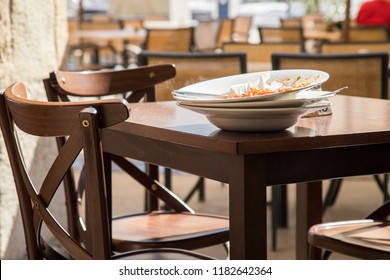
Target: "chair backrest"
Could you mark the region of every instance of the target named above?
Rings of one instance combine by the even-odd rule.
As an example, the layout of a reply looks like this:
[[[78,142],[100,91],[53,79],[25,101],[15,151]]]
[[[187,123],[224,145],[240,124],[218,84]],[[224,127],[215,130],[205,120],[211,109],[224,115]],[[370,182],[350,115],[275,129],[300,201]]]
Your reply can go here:
[[[140,52],[139,59],[139,65],[153,65],[165,63],[171,63],[175,65],[176,69],[176,77],[160,85],[156,86],[156,100],[173,100],[171,91],[195,83],[206,80],[225,76],[238,74],[246,72],[246,54],[242,52],[238,53],[178,53],[156,52],[145,52]]]
[[[300,53],[302,50],[302,45],[299,43],[286,43],[282,42],[278,43],[266,43],[256,44],[233,42],[228,42],[223,44],[222,49],[226,52],[245,52],[247,57],[247,62],[248,64],[252,62],[257,63],[269,63],[271,69],[271,54],[275,52],[283,52]]]
[[[194,50],[197,51],[213,51],[218,48],[217,47],[217,37],[219,29],[219,24],[221,23],[217,20],[201,20],[198,24],[194,29]]]
[[[250,29],[251,29],[252,21],[252,16],[245,16],[241,15],[235,17],[233,23],[233,29],[232,40],[236,42],[248,42]]]
[[[357,96],[388,99],[388,64],[389,56],[387,53],[345,54],[295,54],[273,53],[272,58],[273,70],[288,69],[312,69],[321,70],[327,72],[330,76],[329,80],[322,85],[322,90],[334,90],[341,87],[348,86],[348,89],[339,94],[345,94]]]
[[[383,42],[388,41],[390,40],[390,36],[389,32],[390,32],[387,26],[352,26],[349,30],[348,37],[348,41],[351,42]]]
[[[93,98],[107,98],[119,95],[124,98],[130,103],[142,101],[147,102],[155,101],[155,85],[170,79],[176,75],[176,71],[174,65],[155,65],[153,66],[139,67],[134,69],[116,70],[88,71],[62,71],[52,72],[49,78],[43,80],[48,100],[58,102],[78,101]],[[77,239],[84,239],[84,229],[75,221],[79,220],[80,212],[77,202],[80,199],[74,195],[81,196],[82,192],[83,182],[77,184],[72,172],[68,172],[64,178],[64,182],[67,207],[67,215],[69,223],[69,232]],[[66,141],[64,137],[56,137],[58,150],[60,150]],[[143,179],[148,185],[149,177]],[[141,174],[136,178],[143,178],[145,174]],[[158,207],[157,201],[153,201],[155,207]],[[173,203],[169,203],[173,209]]]
[[[260,40],[261,43],[278,42],[299,42],[303,44],[304,39],[303,34],[303,28],[301,27],[260,27],[258,28],[259,32]]]
[[[50,79],[44,79],[45,88],[49,101],[69,101],[69,96],[80,97],[100,97],[119,94],[123,95],[128,102],[139,102],[140,100],[149,101],[155,101],[155,86],[158,84],[175,77],[176,71],[175,66],[167,63],[162,65],[156,65],[139,67],[130,69],[118,70],[84,71],[86,72],[68,71],[59,71],[51,73]]]
[[[147,32],[144,49],[150,51],[178,52],[188,52],[192,50],[193,46],[193,39],[194,27],[185,27],[183,28],[155,29],[146,29]]]
[[[5,92],[0,95],[0,122],[14,178],[19,201],[29,259],[59,258],[84,259],[110,259],[112,254],[111,247],[111,240],[105,183],[102,148],[101,147],[100,130],[126,120],[129,115],[129,109],[126,101],[117,99],[113,100],[71,103],[45,102],[34,101],[26,99],[26,87],[20,83],[16,83],[7,88]],[[51,210],[53,198],[59,189],[63,178],[81,151],[86,165],[86,225],[89,229],[84,244],[72,238],[64,225],[60,224],[59,219]],[[55,159],[40,186],[33,185],[23,157],[17,134],[21,131],[29,135],[43,137],[67,137],[63,147]],[[47,239],[49,231],[54,238],[55,244]],[[53,245],[59,246],[61,250],[54,250]],[[43,228],[48,230],[43,237]]]
[[[386,52],[390,54],[390,41],[388,42],[323,42],[320,47],[320,52],[326,54],[349,53],[357,53],[380,52]]]
[[[143,24],[143,20],[142,18],[134,17],[122,17],[118,19],[120,26],[123,29],[130,29],[139,30],[144,28]]]
[[[234,19],[230,18],[225,18],[227,19],[219,19],[219,28],[217,36],[217,47],[221,48],[223,43],[232,41]]]
[[[285,27],[302,27],[303,25],[303,21],[302,17],[292,17],[290,18],[281,18],[280,21],[280,26]]]

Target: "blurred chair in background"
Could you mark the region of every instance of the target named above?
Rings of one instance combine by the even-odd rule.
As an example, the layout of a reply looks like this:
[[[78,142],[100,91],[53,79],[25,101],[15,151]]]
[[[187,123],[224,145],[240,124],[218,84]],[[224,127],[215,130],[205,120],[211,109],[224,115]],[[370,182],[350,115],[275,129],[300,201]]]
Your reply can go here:
[[[386,42],[323,42],[320,49],[322,54],[327,54],[348,53],[357,53],[380,52],[388,52],[390,56],[390,41]]]
[[[230,18],[225,18],[227,19],[219,19],[219,28],[217,36],[217,47],[220,48],[221,48],[223,43],[232,41],[233,29],[234,20]]]
[[[183,28],[155,29],[146,29],[147,34],[145,44],[143,49],[150,51],[178,52],[188,52],[192,51],[193,47],[193,39],[194,27],[185,27]]]
[[[252,16],[237,16],[234,18],[233,25],[233,29],[232,40],[236,42],[248,42],[249,38],[249,33],[251,28],[252,22]]]
[[[271,54],[275,52],[283,52],[298,53],[302,52],[302,47],[301,43],[292,42],[292,43],[279,42],[273,43],[266,43],[256,44],[244,43],[232,42],[228,42],[223,44],[222,48],[224,52],[245,52],[247,59],[247,64],[248,72],[252,72],[265,71],[272,70]]]
[[[258,28],[260,39],[260,43],[281,42],[298,42],[303,44],[304,39],[303,35],[303,31],[302,27],[260,27]]]
[[[351,42],[385,42],[390,40],[390,36],[389,32],[390,32],[387,26],[351,26],[349,30],[348,41]]]
[[[220,26],[220,22],[217,20],[201,20],[198,24],[194,29],[194,50],[200,52],[214,52],[217,48],[217,39],[218,33]]]

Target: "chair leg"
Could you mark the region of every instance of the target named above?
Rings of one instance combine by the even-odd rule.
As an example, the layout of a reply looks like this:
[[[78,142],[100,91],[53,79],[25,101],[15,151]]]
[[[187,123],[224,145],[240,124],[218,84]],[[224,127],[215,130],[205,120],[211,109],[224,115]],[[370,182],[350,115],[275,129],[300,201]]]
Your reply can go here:
[[[198,192],[198,199],[201,203],[205,201],[205,180],[203,177],[199,177],[198,181],[196,183],[192,189],[187,195],[184,199],[184,202],[188,202],[192,197],[195,193],[197,190]],[[171,190],[172,186],[172,170],[169,168],[164,168],[164,178],[165,186],[169,189]]]
[[[383,181],[380,176],[380,175],[377,174],[373,176],[383,194],[384,202],[385,202],[390,199],[390,197],[388,189],[389,180],[388,175],[390,174],[383,174]]]
[[[333,179],[332,181],[331,179],[330,185],[327,192],[323,205],[323,210],[325,213],[326,208],[333,205],[334,204],[341,186],[342,180],[343,179]]]
[[[171,190],[172,182],[171,177],[172,179],[172,170],[169,168],[164,168],[164,180],[166,188],[169,188],[167,189]]]
[[[199,177],[199,178],[195,185],[192,189],[184,199],[184,203],[185,201],[187,203],[192,197],[195,193],[197,190],[199,193],[199,201],[205,201],[205,185],[204,183],[205,181],[203,177]]]

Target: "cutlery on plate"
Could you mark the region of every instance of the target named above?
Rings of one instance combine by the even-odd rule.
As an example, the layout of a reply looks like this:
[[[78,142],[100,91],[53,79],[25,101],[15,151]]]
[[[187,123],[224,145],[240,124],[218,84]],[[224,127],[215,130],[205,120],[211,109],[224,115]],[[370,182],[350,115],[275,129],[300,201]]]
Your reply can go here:
[[[335,94],[339,92],[348,88],[348,86],[344,86],[344,87],[338,89],[331,92],[331,93]]]

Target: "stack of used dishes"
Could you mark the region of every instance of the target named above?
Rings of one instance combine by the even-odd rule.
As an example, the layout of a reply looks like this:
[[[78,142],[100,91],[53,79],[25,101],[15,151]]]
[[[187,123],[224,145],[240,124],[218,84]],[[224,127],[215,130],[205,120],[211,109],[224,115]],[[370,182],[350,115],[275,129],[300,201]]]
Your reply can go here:
[[[313,70],[295,69],[293,70],[283,70],[252,73],[230,76],[206,81],[190,85],[174,91],[172,93],[179,106],[205,115],[211,123],[223,130],[252,132],[273,131],[284,130],[294,125],[302,115],[330,106],[329,98],[335,95],[335,92],[320,91],[321,84],[329,79],[329,75],[325,72]]]

